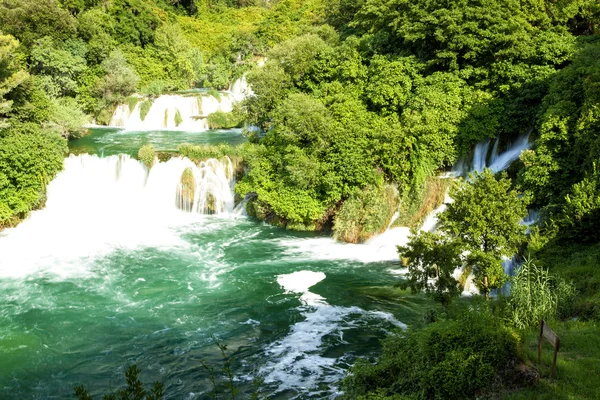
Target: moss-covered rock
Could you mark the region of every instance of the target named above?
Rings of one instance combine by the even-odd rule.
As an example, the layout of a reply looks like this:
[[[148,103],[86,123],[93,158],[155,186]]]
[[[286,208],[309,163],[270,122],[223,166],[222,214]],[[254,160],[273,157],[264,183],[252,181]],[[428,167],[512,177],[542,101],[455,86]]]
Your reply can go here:
[[[178,192],[178,207],[183,210],[187,211],[191,211],[195,200],[196,183],[194,175],[192,169],[188,167],[183,172],[181,176],[180,182],[180,186]]]
[[[150,169],[154,165],[156,157],[156,152],[153,146],[149,144],[145,145],[144,145],[139,149],[138,154],[138,160],[142,161],[147,168]]]

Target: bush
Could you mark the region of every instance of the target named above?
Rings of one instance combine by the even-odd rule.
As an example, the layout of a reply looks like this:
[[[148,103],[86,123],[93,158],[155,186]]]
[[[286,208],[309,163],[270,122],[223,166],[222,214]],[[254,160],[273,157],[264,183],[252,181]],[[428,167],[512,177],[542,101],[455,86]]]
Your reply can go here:
[[[214,97],[219,102],[221,102],[221,93],[218,91],[214,89],[209,89],[206,93],[206,95]]]
[[[73,98],[67,97],[62,97],[64,98],[52,99],[51,113],[49,117],[49,121],[47,125],[55,129],[64,137],[72,139],[82,137],[86,129],[84,126],[90,121],[81,108],[78,102]]]
[[[227,144],[211,145],[202,145],[180,144],[177,149],[181,155],[190,159],[196,162],[203,161],[210,158],[220,159],[226,156],[233,158],[239,158],[241,155],[240,150]]]
[[[509,303],[509,319],[514,326],[521,329],[539,324],[540,319],[551,319],[556,317],[560,304],[569,300],[574,296],[575,290],[573,286],[553,276],[545,269],[536,265],[531,258],[528,258],[516,272],[515,276],[511,280],[511,297]]]
[[[207,119],[208,123],[210,129],[227,129],[236,128],[241,126],[242,120],[236,113],[226,113],[221,111],[217,111],[217,112],[209,114]]]
[[[10,128],[0,131],[0,228],[13,225],[21,219],[25,218],[30,211],[43,205],[45,197],[45,187],[63,167],[64,156],[67,151],[67,141],[57,133],[51,130],[43,130],[37,125],[31,123],[23,124],[13,123]]]
[[[136,106],[140,99],[138,97],[134,96],[130,96],[125,99],[125,100],[128,105],[128,106],[130,113],[133,112]]]
[[[114,400],[118,399],[125,400],[141,399],[152,400],[156,400],[163,399],[164,395],[164,385],[156,380],[151,390],[144,389],[143,385],[139,379],[139,375],[140,371],[135,364],[126,369],[125,375],[127,384],[126,388],[119,390],[115,393],[108,394],[103,397],[106,400]],[[81,385],[74,388],[74,394],[77,400],[92,400],[92,396],[86,390],[83,385]]]
[[[165,84],[163,81],[159,80],[152,80],[148,85],[143,88],[142,93],[145,95],[152,97],[157,97],[163,94],[165,90]]]
[[[149,169],[154,165],[156,154],[155,150],[153,146],[149,144],[145,145],[144,145],[139,149],[138,154],[138,160],[139,160],[145,164]]]
[[[363,396],[388,396],[401,395],[416,399],[463,399],[472,398],[492,388],[494,382],[503,383],[512,374],[517,359],[517,339],[500,321],[485,309],[465,311],[457,320],[435,322],[420,329],[410,328],[401,334],[389,336],[383,343],[383,354],[376,364],[371,364],[365,361],[358,362],[351,370],[351,374],[343,380],[344,399],[354,399]]]
[[[397,207],[397,192],[393,186],[387,185],[385,186],[369,186],[361,191],[358,191],[345,201],[335,217],[333,231],[336,239],[351,243],[360,243],[365,241],[374,235],[385,231],[390,222]]]
[[[143,122],[144,121],[153,103],[154,102],[150,99],[148,99],[143,101],[140,107],[140,118]]]

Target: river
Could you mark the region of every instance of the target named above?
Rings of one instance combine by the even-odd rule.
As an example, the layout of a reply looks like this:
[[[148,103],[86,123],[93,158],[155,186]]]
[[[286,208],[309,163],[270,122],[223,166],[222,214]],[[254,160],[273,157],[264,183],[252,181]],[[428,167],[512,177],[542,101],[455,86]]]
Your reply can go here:
[[[135,154],[141,144],[152,143],[160,150],[174,150],[178,142],[239,144],[244,141],[239,131],[189,133],[161,132],[130,132],[103,130],[72,144],[74,152],[88,151],[97,155],[71,155],[65,162],[65,170],[49,185],[47,208],[36,212],[18,227],[0,232],[0,399],[72,399],[73,387],[83,383],[95,397],[124,385],[124,370],[133,363],[142,370],[141,379],[148,384],[155,380],[165,383],[166,399],[207,399],[211,386],[201,360],[218,369],[224,364],[214,340],[227,345],[240,398],[249,398],[253,377],[263,377],[262,392],[274,399],[334,398],[339,392],[339,382],[356,358],[375,356],[384,335],[418,321],[429,302],[393,286],[402,279],[392,243],[359,245],[337,243],[327,236],[282,230],[244,217],[225,195],[222,212],[211,216],[176,209],[176,182],[187,161],[174,159],[157,165],[148,173],[143,165],[125,154]]]

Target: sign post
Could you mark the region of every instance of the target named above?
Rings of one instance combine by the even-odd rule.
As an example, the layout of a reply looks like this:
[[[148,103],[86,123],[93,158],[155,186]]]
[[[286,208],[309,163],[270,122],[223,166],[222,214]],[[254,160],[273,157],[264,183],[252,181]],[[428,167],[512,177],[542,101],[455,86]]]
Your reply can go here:
[[[560,348],[560,340],[558,336],[554,333],[547,323],[542,319],[540,325],[540,330],[538,352],[538,363],[541,363],[542,339],[545,338],[551,343],[554,348],[554,354],[551,375],[552,379],[556,377],[556,365],[557,355]]]

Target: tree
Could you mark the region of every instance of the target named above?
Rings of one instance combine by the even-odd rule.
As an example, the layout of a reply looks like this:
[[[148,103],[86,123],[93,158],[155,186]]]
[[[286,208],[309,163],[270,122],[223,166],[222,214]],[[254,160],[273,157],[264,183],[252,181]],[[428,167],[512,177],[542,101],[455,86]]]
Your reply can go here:
[[[10,97],[10,93],[29,79],[29,74],[20,67],[17,57],[13,56],[20,43],[13,37],[9,35],[5,35],[0,32],[0,129],[4,128],[8,126],[7,116],[12,111],[13,101]]]
[[[43,37],[48,36],[58,41],[63,41],[74,36],[77,28],[77,21],[68,11],[61,8],[59,3],[55,0],[4,0],[0,2],[0,25],[4,31],[13,35],[20,40],[23,45],[27,48],[31,47],[35,41]]]
[[[487,297],[491,289],[501,287],[507,279],[501,265],[501,257],[514,255],[525,238],[525,228],[521,223],[527,212],[528,197],[520,196],[517,191],[511,188],[511,182],[504,172],[498,180],[491,171],[487,169],[480,173],[476,173],[470,177],[471,181],[462,181],[453,187],[450,194],[454,200],[440,216],[440,231],[459,243],[470,253],[466,258],[467,267],[472,270],[476,278],[476,284]]]
[[[114,50],[102,63],[101,65],[106,74],[98,84],[98,90],[105,101],[112,103],[122,100],[127,96],[135,92],[139,81],[139,78],[134,69],[130,67],[120,50]]]
[[[78,54],[83,52],[76,49],[72,52],[64,46],[56,45],[56,43],[51,37],[47,36],[36,41],[34,46],[31,51],[31,65],[32,69],[35,73],[40,75],[45,88],[50,95],[55,97],[76,94],[78,87],[77,81],[86,68],[86,62],[82,55]]]
[[[408,275],[408,280],[406,284],[414,292],[424,291],[435,300],[446,306],[453,297],[460,295],[459,283],[453,276],[454,270],[462,264],[461,255],[462,250],[459,242],[440,234],[427,232],[422,232],[412,236],[406,247],[397,246],[400,256],[407,259]]]

